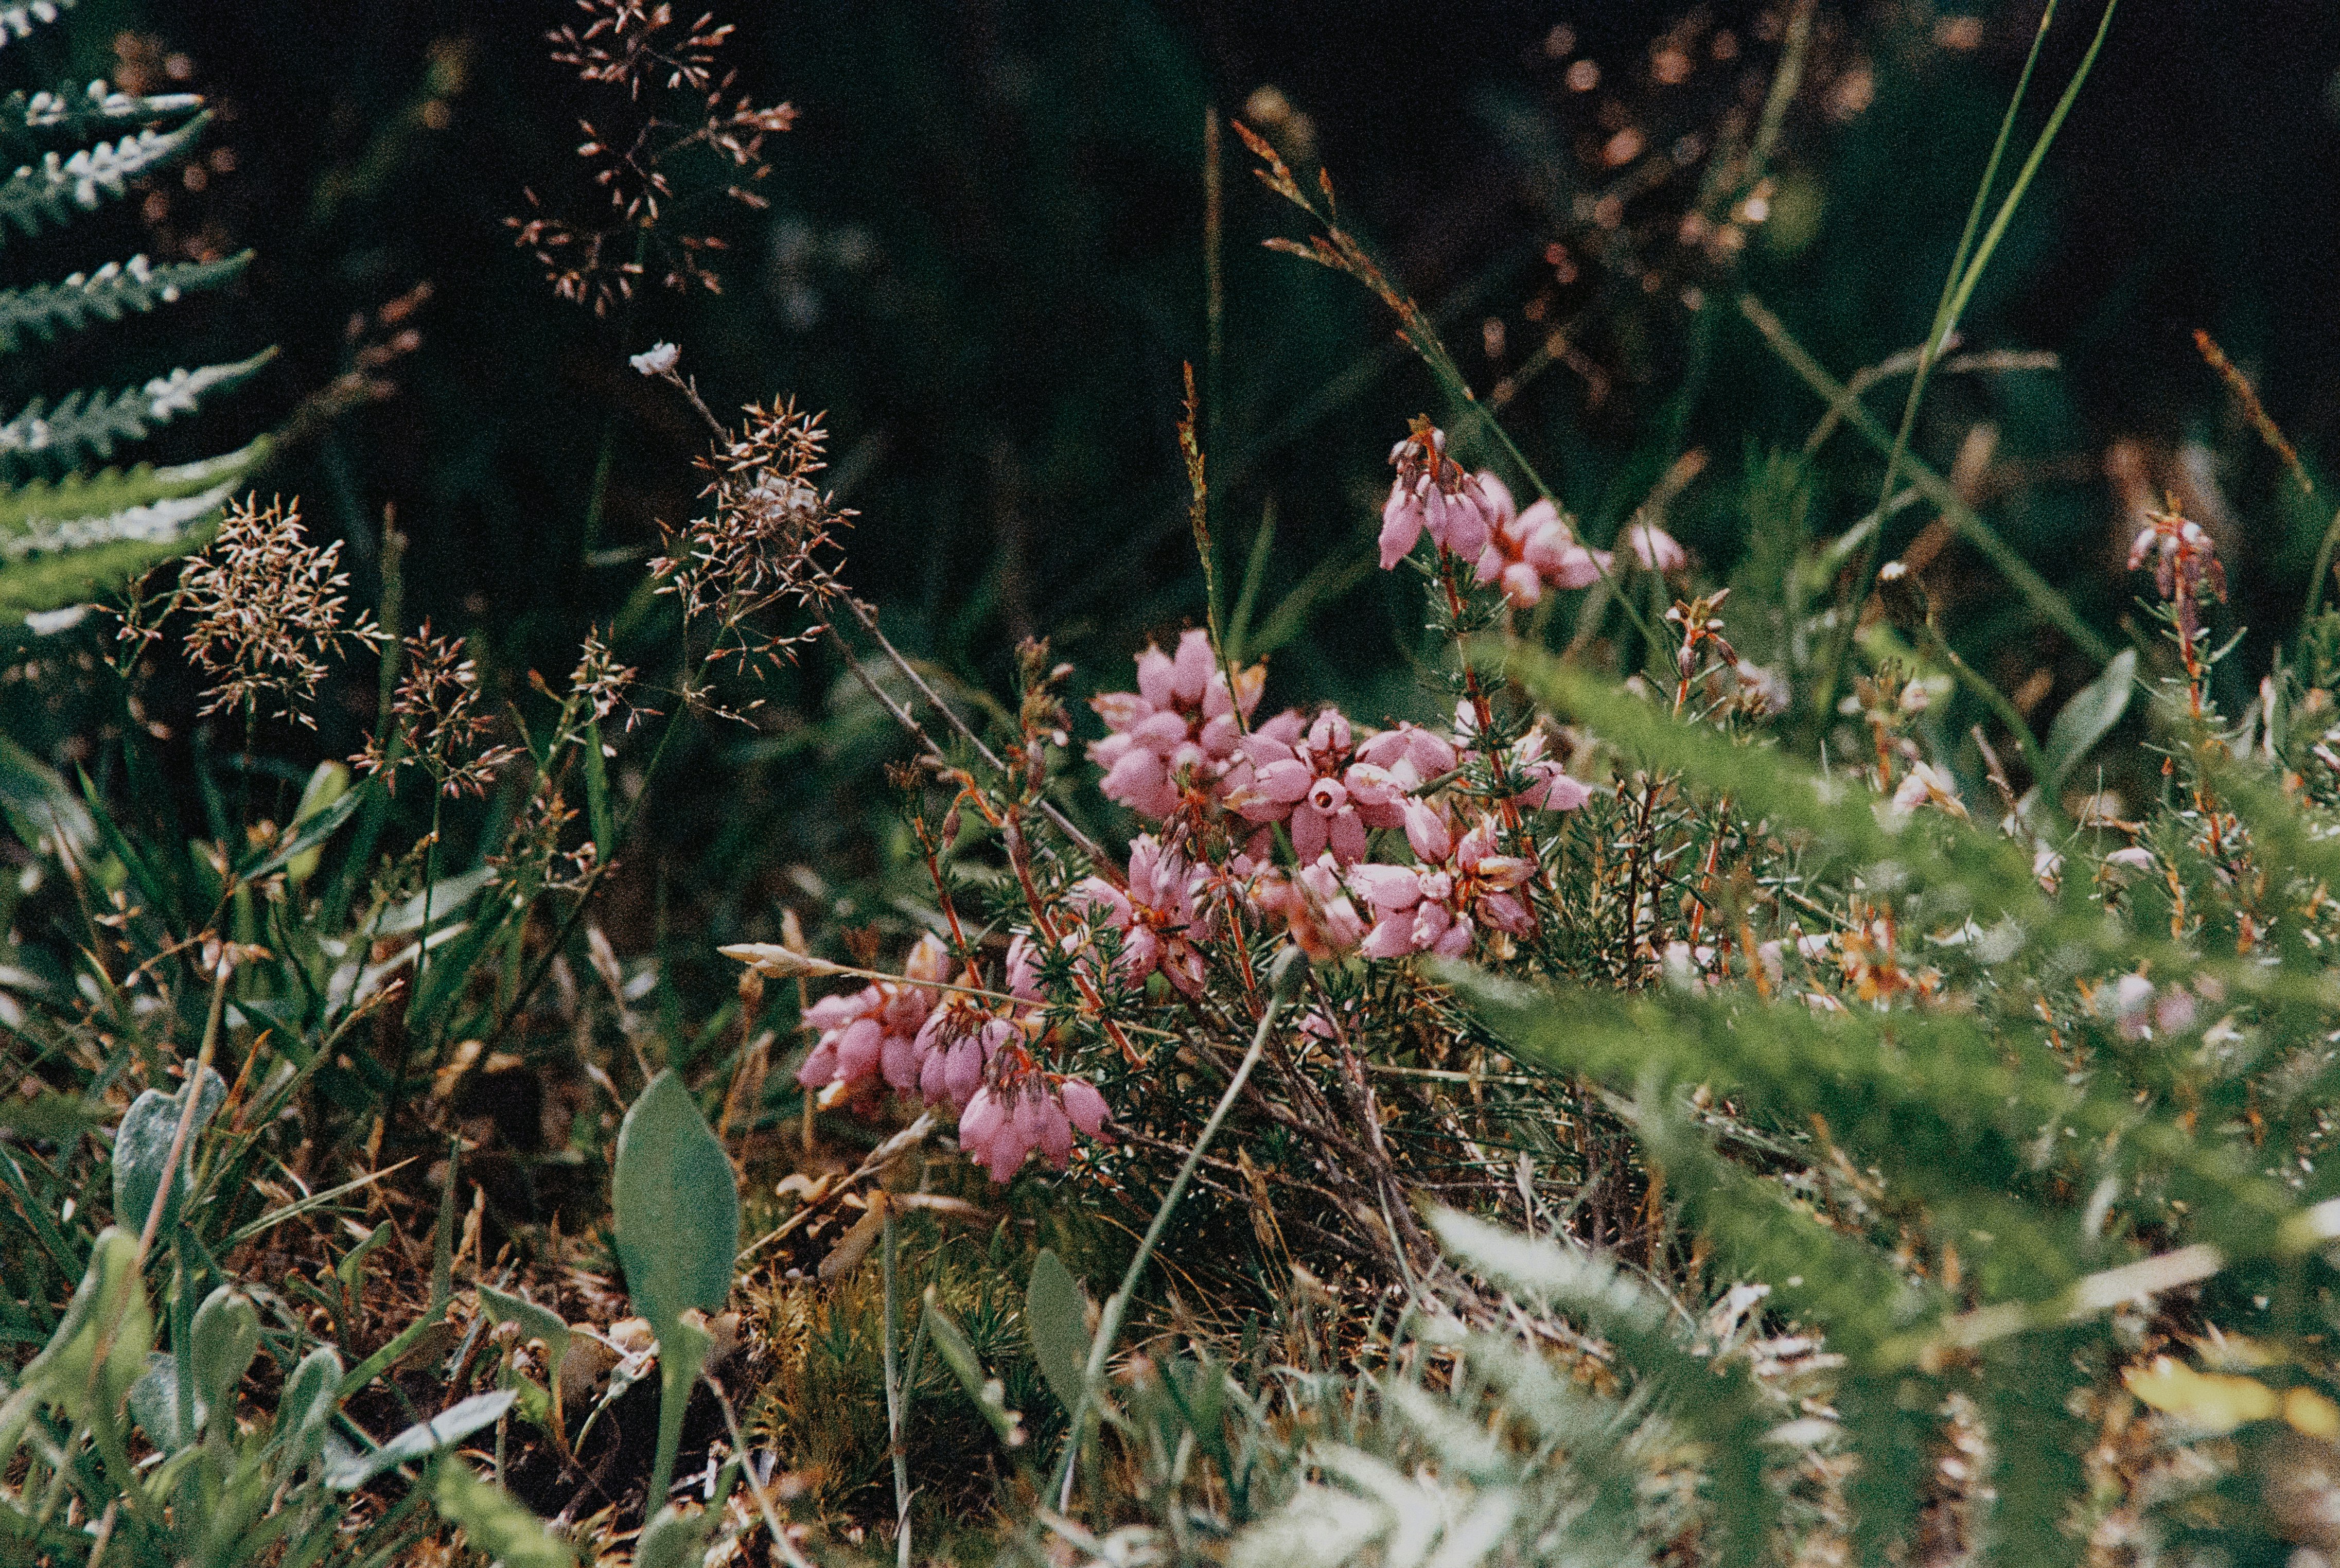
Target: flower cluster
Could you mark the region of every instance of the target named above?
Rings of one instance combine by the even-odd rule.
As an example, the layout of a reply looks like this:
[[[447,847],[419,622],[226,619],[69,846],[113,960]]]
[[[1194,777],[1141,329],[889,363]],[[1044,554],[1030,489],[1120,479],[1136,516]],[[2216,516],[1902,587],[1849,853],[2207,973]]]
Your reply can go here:
[[[1532,814],[1581,809],[1592,789],[1568,773],[1543,729],[1501,729],[1483,695],[1465,692],[1450,725],[1366,727],[1331,705],[1259,719],[1265,667],[1230,668],[1203,629],[1137,653],[1134,687],[1090,699],[1106,733],[1086,748],[1100,793],[1141,820],[1121,858],[1074,834],[1086,863],[1060,884],[1034,874],[1033,843],[1016,824],[1044,769],[1013,768],[1001,798],[957,768],[938,774],[960,791],[950,819],[971,799],[1001,837],[1020,905],[996,990],[974,956],[950,985],[946,948],[926,937],[900,973],[811,1007],[805,1021],[821,1033],[798,1077],[833,1100],[872,1108],[887,1088],[956,1113],[960,1149],[1004,1183],[1035,1155],[1062,1169],[1079,1135],[1101,1136],[1108,1121],[1105,1098],[1064,1059],[1088,1024],[1138,1064],[1128,1013],[1170,1000],[1207,1012],[1227,996],[1256,997],[1260,956],[1286,942],[1317,963],[1461,957],[1534,936],[1549,899]],[[1445,436],[1420,420],[1392,454],[1398,473],[1383,516],[1383,564],[1393,565],[1428,534],[1477,589],[1498,588],[1512,604],[1532,603],[1549,587],[1585,588],[1607,571],[1548,500],[1522,510],[1494,475],[1469,473],[1445,454]],[[1026,702],[1024,757],[1064,744],[1061,709]],[[1628,543],[1650,571],[1677,568],[1681,548],[1647,524]],[[930,853],[938,894],[947,907],[952,890]]]
[[[931,987],[946,978],[949,955],[939,938],[928,933],[914,948],[903,965],[904,981],[873,983],[852,994],[824,998],[806,1009],[804,1024],[820,1031],[814,1049],[798,1071],[798,1082],[809,1089],[840,1086],[839,1095],[874,1087],[879,1076],[893,1088],[905,1092],[918,1087],[922,1065],[919,1059],[926,1027],[939,993]]]
[[[1183,634],[1174,657],[1151,645],[1137,659],[1137,691],[1104,693],[1091,701],[1110,733],[1089,748],[1090,759],[1106,771],[1100,792],[1142,816],[1160,820],[1172,817],[1182,800],[1181,783],[1207,794],[1214,791],[1234,762],[1245,723],[1258,705],[1264,679],[1264,665],[1237,671],[1234,689],[1215,660],[1206,633],[1195,629]],[[1261,733],[1297,732],[1299,718],[1288,713],[1263,727]]]
[[[1546,586],[1566,590],[1588,588],[1611,567],[1609,552],[1590,551],[1576,539],[1571,527],[1550,499],[1540,499],[1522,511],[1517,508],[1509,489],[1494,474],[1482,471],[1476,482],[1492,509],[1489,539],[1476,563],[1476,580],[1481,586],[1499,585],[1508,600],[1523,607],[1539,603]]]
[[[1381,566],[1386,571],[1411,553],[1425,531],[1443,549],[1475,563],[1488,544],[1494,503],[1479,481],[1446,454],[1446,434],[1417,416],[1411,433],[1393,446],[1389,459],[1397,471],[1384,507],[1379,541]]]
[[[1446,434],[1418,416],[1408,437],[1393,445],[1389,459],[1396,471],[1383,511],[1378,542],[1381,567],[1387,571],[1410,555],[1426,532],[1438,546],[1469,564],[1480,587],[1498,587],[1508,600],[1522,608],[1539,602],[1546,588],[1584,589],[1611,572],[1613,557],[1583,545],[1553,501],[1545,497],[1521,510],[1506,483],[1490,471],[1472,474],[1446,454]],[[1643,571],[1670,575],[1687,567],[1688,556],[1681,545],[1655,523],[1641,519],[1627,528],[1623,542]]]
[[[803,1020],[819,1037],[796,1076],[804,1087],[871,1109],[887,1088],[957,1115],[960,1147],[1005,1184],[1036,1150],[1058,1170],[1069,1161],[1073,1129],[1099,1137],[1106,1117],[1104,1099],[1087,1081],[1044,1071],[1031,1048],[1046,1029],[1035,955],[1028,938],[1019,935],[1007,948],[1006,996],[977,993],[969,971],[961,988],[944,990],[950,954],[931,932],[912,948],[899,978],[877,980],[852,993],[825,998],[808,1008]]]

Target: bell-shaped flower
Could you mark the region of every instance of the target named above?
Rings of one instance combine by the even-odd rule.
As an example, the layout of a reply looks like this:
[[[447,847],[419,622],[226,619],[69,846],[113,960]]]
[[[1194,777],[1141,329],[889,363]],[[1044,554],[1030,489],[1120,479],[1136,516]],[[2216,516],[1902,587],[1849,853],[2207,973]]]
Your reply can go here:
[[[962,1151],[985,1168],[994,1184],[1006,1184],[1034,1151],[1055,1169],[1062,1170],[1068,1165],[1076,1128],[1091,1136],[1100,1136],[1106,1117],[1105,1103],[1095,1088],[1077,1077],[1054,1080],[1026,1062],[1012,1064],[1003,1056],[1002,1069],[977,1089],[961,1112],[957,1136]]]
[[[823,998],[805,1010],[805,1023],[819,1032],[814,1049],[797,1071],[798,1083],[809,1089],[835,1084],[862,1085],[882,1074],[889,1086],[905,1091],[916,1086],[921,1059],[917,1042],[939,994],[930,987],[947,972],[948,954],[939,938],[928,932],[904,960],[905,979],[870,984],[853,993]]]
[[[1625,542],[1642,570],[1663,573],[1676,572],[1687,566],[1688,557],[1682,546],[1669,533],[1651,523],[1635,522],[1626,530]]]
[[[1476,561],[1476,580],[1482,586],[1499,584],[1511,601],[1523,607],[1538,603],[1546,586],[1578,590],[1596,582],[1610,562],[1605,553],[1597,555],[1581,544],[1551,500],[1540,499],[1522,511],[1516,510],[1507,487],[1493,474],[1482,471],[1476,482],[1491,503],[1491,527],[1488,541]]]
[[[1413,432],[1393,447],[1390,460],[1397,471],[1384,506],[1379,540],[1380,563],[1386,571],[1413,551],[1424,531],[1443,550],[1474,563],[1485,548],[1494,501],[1475,478],[1445,454],[1445,434],[1417,420]]]
[[[1205,923],[1197,914],[1198,901],[1208,881],[1208,873],[1146,834],[1132,841],[1126,888],[1118,888],[1099,875],[1086,878],[1070,890],[1067,902],[1097,917],[1121,935],[1116,968],[1130,982],[1140,982],[1157,970],[1184,993],[1197,994],[1203,978],[1204,959],[1193,938],[1203,935]]]
[[[1246,738],[1244,748],[1248,773],[1229,793],[1226,804],[1246,819],[1256,823],[1287,822],[1295,855],[1305,865],[1328,849],[1343,865],[1363,858],[1369,829],[1401,826],[1407,783],[1391,769],[1360,759],[1352,726],[1336,710],[1320,712],[1304,734],[1288,743],[1264,732]]]
[[[1416,799],[1407,805],[1407,837],[1417,860],[1413,866],[1368,865],[1354,867],[1349,876],[1378,917],[1360,948],[1367,958],[1386,958],[1424,952],[1453,958],[1467,953],[1479,925],[1520,935],[1532,928],[1533,918],[1522,891],[1534,874],[1532,861],[1501,852],[1493,820],[1485,817],[1458,839],[1443,809]]]
[[[1214,658],[1206,632],[1191,629],[1183,634],[1175,655],[1165,654],[1153,643],[1137,658],[1137,691],[1100,693],[1091,702],[1111,732],[1088,749],[1091,760],[1106,771],[1100,791],[1142,815],[1158,819],[1169,817],[1180,804],[1179,776],[1215,792],[1236,754],[1244,723],[1259,703],[1265,667],[1257,665],[1237,671],[1234,689]],[[1296,731],[1298,720],[1294,715],[1284,728]]]

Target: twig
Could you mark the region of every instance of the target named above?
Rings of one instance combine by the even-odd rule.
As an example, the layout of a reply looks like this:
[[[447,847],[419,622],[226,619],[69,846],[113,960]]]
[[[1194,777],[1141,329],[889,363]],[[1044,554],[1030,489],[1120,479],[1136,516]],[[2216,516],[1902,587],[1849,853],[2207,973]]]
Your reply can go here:
[[[198,1109],[204,1074],[211,1069],[223,1014],[225,990],[234,967],[230,948],[223,943],[215,959],[215,982],[205,1027],[193,1068],[183,1091],[186,1097],[165,1165],[138,1239],[134,1267],[142,1268],[161,1226],[175,1176],[185,1153]]]

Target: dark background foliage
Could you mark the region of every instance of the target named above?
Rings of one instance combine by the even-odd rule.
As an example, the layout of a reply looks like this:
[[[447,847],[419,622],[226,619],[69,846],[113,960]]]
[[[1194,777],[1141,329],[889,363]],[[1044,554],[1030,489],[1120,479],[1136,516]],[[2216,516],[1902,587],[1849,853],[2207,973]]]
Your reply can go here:
[[[1201,603],[1174,439],[1181,362],[1205,362],[1202,138],[1205,104],[1256,119],[1288,149],[1312,144],[1336,178],[1344,214],[1441,319],[1474,382],[1490,389],[1559,321],[1598,375],[1552,370],[1510,407],[1521,441],[1601,539],[1684,449],[1711,457],[1673,521],[1718,578],[1746,547],[1739,490],[1746,453],[1802,439],[1819,408],[1727,304],[1752,288],[1840,375],[1917,341],[2038,13],[2028,3],[1978,11],[1978,31],[1922,5],[1824,8],[1812,82],[1780,144],[1779,212],[1725,276],[1673,243],[1690,192],[1661,188],[1627,207],[1631,264],[1595,262],[1584,210],[1604,189],[1594,154],[1618,124],[1677,138],[1757,100],[1777,58],[1778,7],[1294,5],[960,3],[734,6],[741,89],[802,114],[769,144],[768,210],[719,212],[721,296],[649,291],[604,319],[557,299],[504,223],[535,192],[581,202],[576,121],[610,104],[548,58],[542,33],[574,15],[554,3],[154,5],[84,0],[67,58],[45,43],[0,62],[26,83],[171,66],[223,108],[200,190],[176,174],[124,222],[133,246],[258,250],[245,285],[170,328],[217,357],[273,341],[283,357],[222,420],[274,419],[349,367],[368,313],[427,281],[419,348],[386,371],[396,394],[350,412],[265,476],[349,544],[363,592],[376,592],[386,516],[409,542],[406,618],[471,631],[498,681],[565,673],[584,625],[626,606],[663,520],[688,516],[703,433],[669,392],[630,372],[624,356],[668,337],[718,410],[781,394],[829,412],[838,481],[861,512],[852,570],[912,648],[1001,689],[1014,637],[1043,631],[1096,683],[1120,684],[1132,650],[1196,619]],[[2063,371],[1945,384],[1919,432],[1920,451],[1946,470],[1973,421],[1999,425],[1998,522],[2094,620],[2111,627],[2130,603],[2103,457],[2123,437],[2166,452],[2196,440],[2227,458],[2238,623],[2272,638],[2295,616],[2323,520],[2285,507],[2274,461],[2247,437],[2190,339],[2206,327],[2248,372],[2312,465],[2340,439],[2334,291],[2340,15],[2318,5],[2127,0],[2098,69],[1968,320],[1971,346],[2056,350]],[[1344,697],[1369,717],[1420,710],[1401,595],[1363,570],[1388,442],[1438,396],[1378,308],[1344,281],[1256,244],[1295,229],[1227,146],[1225,355],[1212,422],[1216,521],[1236,571],[1267,506],[1278,521],[1264,608],[1317,573],[1314,620],[1276,653],[1271,700]],[[685,846],[684,880],[745,915],[787,858],[837,849],[860,832],[877,730],[820,719],[837,672],[817,662],[748,729],[699,736],[655,830]],[[2035,665],[2074,683],[2023,609],[1985,581],[1963,604],[1957,635],[1999,656],[2009,687]],[[1834,531],[1872,504],[1877,465],[1840,435],[1814,526]],[[64,384],[145,373],[159,328],[106,333]],[[2068,4],[2057,18],[2030,125],[2077,62],[2097,13]],[[1701,24],[1686,80],[1654,81],[1652,43],[1688,16]],[[322,744],[353,750],[372,704],[357,681]],[[55,750],[80,721],[10,716]],[[1574,92],[1569,67],[1590,58],[1601,84]]]

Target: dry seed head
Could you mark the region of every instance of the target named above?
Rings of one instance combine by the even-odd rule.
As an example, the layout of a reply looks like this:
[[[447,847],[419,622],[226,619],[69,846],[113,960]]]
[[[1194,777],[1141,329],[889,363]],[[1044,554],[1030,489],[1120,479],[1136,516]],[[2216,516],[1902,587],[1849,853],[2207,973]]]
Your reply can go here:
[[[347,618],[347,574],[339,569],[340,541],[320,547],[308,542],[295,500],[288,504],[279,497],[263,507],[251,497],[231,504],[212,546],[190,560],[180,579],[179,598],[195,618],[183,640],[184,650],[209,680],[203,714],[266,706],[273,713],[314,729],[313,718],[305,710],[328,672],[327,659],[338,656],[343,638],[375,646],[385,640],[364,610]]]
[[[430,773],[439,789],[451,798],[467,793],[482,797],[499,769],[520,755],[519,748],[487,743],[495,721],[482,710],[475,661],[464,654],[462,639],[434,636],[427,620],[417,632],[403,640],[404,667],[393,694],[388,736],[376,734],[351,761],[367,773],[383,777],[386,788],[394,790],[398,767],[417,764]]]

